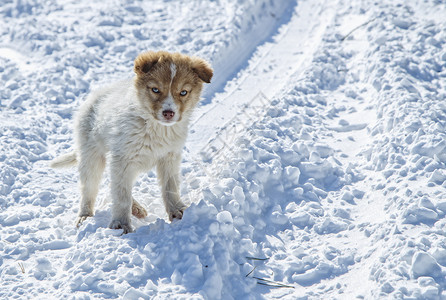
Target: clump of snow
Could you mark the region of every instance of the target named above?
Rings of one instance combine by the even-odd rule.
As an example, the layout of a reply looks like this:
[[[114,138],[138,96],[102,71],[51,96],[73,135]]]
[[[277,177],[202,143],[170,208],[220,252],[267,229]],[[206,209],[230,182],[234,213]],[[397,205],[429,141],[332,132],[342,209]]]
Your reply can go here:
[[[438,277],[442,275],[441,268],[432,256],[427,253],[423,252],[418,252],[413,256],[411,268],[413,275],[416,278],[423,276]]]

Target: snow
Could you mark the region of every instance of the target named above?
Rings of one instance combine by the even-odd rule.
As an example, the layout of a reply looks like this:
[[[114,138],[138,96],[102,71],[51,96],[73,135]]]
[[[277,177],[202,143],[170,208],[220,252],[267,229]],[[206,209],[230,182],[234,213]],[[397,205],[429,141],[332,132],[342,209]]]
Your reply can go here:
[[[442,1],[343,1],[239,1],[140,1],[63,1],[6,0],[0,4],[0,282],[0,299],[150,299],[154,298],[211,299],[378,299],[383,298],[446,299],[446,247],[445,243],[446,121],[446,7]],[[108,191],[109,177],[104,178],[96,205],[96,214],[77,229],[74,225],[78,209],[79,194],[76,169],[51,170],[47,161],[69,151],[72,144],[73,114],[90,90],[110,81],[131,77],[133,58],[145,49],[176,51],[200,56],[210,61],[216,72],[212,83],[208,86],[192,123],[182,162],[182,198],[189,206],[182,219],[168,223],[153,170],[139,177],[132,194],[150,213],[144,220],[132,219],[136,231],[122,236],[122,230],[108,229],[111,213]]]

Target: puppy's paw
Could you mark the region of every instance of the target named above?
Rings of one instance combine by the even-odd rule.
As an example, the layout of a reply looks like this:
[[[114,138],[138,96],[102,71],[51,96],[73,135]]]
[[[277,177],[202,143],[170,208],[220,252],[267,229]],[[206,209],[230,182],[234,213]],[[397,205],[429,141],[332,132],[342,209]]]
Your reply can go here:
[[[85,220],[89,217],[91,217],[91,215],[82,215],[84,216],[80,216],[76,219],[75,226],[76,224],[76,228],[79,228]]]
[[[114,229],[121,229],[123,230],[123,234],[125,234],[133,232],[133,230],[130,224],[128,222],[127,224],[118,220],[114,220],[110,223],[109,228]]]
[[[168,212],[169,220],[172,221],[174,220],[172,219],[182,219],[184,211],[187,207],[184,205],[182,205],[178,208],[174,208],[169,211]]]
[[[144,207],[141,206],[137,201],[133,200],[132,207],[132,215],[133,215],[138,218],[144,218],[147,216],[147,212]]]

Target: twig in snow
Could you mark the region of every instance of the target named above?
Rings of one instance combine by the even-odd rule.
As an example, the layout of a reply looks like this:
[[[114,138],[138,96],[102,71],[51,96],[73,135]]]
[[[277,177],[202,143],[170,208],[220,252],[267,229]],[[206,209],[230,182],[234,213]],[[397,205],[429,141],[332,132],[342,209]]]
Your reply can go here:
[[[294,286],[288,285],[278,282],[273,281],[266,279],[254,276],[250,278],[252,278],[256,279],[258,284],[270,287],[281,288],[295,288]],[[261,258],[251,257],[247,256],[246,259],[250,260],[265,261],[269,259],[268,257],[266,258]],[[253,273],[257,267],[256,265],[245,277],[247,277]]]
[[[250,257],[246,257],[246,259],[251,260],[265,261],[269,259],[270,258],[262,258]]]
[[[377,17],[373,18],[362,24],[356,27],[352,30],[346,35],[342,38],[341,37],[341,42],[348,38],[351,34],[360,28],[367,25],[373,21],[377,19],[375,18]]]
[[[256,266],[244,277],[247,277],[254,272],[254,270],[258,267]]]
[[[270,280],[257,277],[254,276],[253,278],[257,279],[257,284],[263,285],[271,287],[284,288],[295,288],[294,286],[283,284],[279,282],[272,281]]]
[[[18,263],[18,264],[23,274],[25,274],[25,269],[23,263],[19,262]]]

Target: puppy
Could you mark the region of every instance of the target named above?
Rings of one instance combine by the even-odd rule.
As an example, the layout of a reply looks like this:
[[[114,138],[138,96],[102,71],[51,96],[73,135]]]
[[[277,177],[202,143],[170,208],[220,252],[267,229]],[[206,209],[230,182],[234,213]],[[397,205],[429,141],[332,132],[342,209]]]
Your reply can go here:
[[[134,62],[134,71],[136,75],[132,80],[122,81],[91,93],[81,107],[75,119],[75,144],[74,151],[53,160],[50,165],[55,168],[68,166],[77,164],[80,177],[81,200],[77,226],[81,225],[84,220],[94,214],[94,205],[103,171],[106,165],[106,159],[109,159],[112,205],[112,220],[109,227],[113,229],[123,229],[124,233],[132,232],[131,213],[139,218],[145,217],[147,212],[132,196],[132,188],[138,174],[156,166],[158,180],[162,190],[162,196],[169,219],[181,219],[186,207],[179,197],[179,177],[181,154],[187,136],[190,117],[200,98],[203,83],[209,83],[213,75],[213,71],[207,62],[199,58],[176,53],[160,52],[141,53]]]

